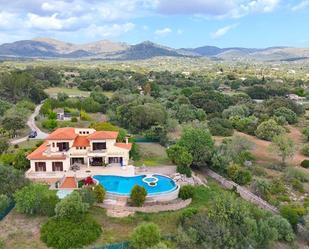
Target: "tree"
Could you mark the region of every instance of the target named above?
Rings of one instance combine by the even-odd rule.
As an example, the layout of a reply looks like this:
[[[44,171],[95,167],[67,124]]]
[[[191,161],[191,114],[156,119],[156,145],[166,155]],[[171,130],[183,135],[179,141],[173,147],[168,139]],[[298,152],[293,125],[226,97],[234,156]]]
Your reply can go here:
[[[0,197],[0,213],[4,213],[3,212],[7,207],[8,209],[9,203],[10,205],[10,200],[8,196],[3,194],[1,194]]]
[[[0,155],[7,151],[9,147],[8,139],[4,137],[0,137]]]
[[[190,166],[192,162],[193,159],[191,154],[188,152],[186,148],[177,144],[176,144],[169,147],[166,152],[171,161],[177,165],[186,166]]]
[[[51,190],[50,191],[48,185],[36,184],[33,183],[28,186],[26,186],[21,189],[16,191],[14,197],[16,204],[16,209],[18,212],[30,215],[35,215],[35,214],[52,216],[54,214],[54,210],[56,205],[59,200],[56,194],[56,191]]]
[[[212,249],[223,248],[257,248],[261,249],[270,248],[272,242],[277,239],[277,232],[275,228],[271,227],[267,221],[269,214],[261,210],[251,206],[234,195],[230,193],[225,193],[219,195],[212,200],[209,207],[206,211],[199,212],[195,214],[191,214],[189,219],[185,219],[181,225],[181,229],[177,239],[180,248],[190,249],[199,248],[208,248]]]
[[[29,184],[29,180],[25,178],[24,173],[25,172],[16,169],[12,167],[8,167],[0,165],[0,194],[5,194],[9,196],[10,197],[14,194],[16,190],[20,189],[28,184]]]
[[[26,152],[24,150],[20,149],[15,155],[13,165],[16,169],[25,170],[29,169],[30,167],[30,162],[27,158]]]
[[[3,127],[11,133],[12,137],[15,137],[18,130],[19,130],[25,127],[25,122],[22,116],[21,116],[17,114],[10,114],[12,115],[7,115],[2,119],[2,123]]]
[[[270,141],[276,136],[283,134],[285,132],[284,128],[277,124],[273,119],[269,119],[269,120],[263,122],[257,127],[256,134],[258,138]]]
[[[103,202],[105,198],[106,192],[104,188],[101,184],[99,184],[95,186],[94,191],[96,197],[96,201],[99,203],[103,203]]]
[[[77,191],[73,191],[70,195],[67,196],[58,203],[55,208],[55,213],[57,218],[61,218],[68,219],[73,221],[77,221],[83,218],[89,207],[89,203],[84,203],[81,196]]]
[[[283,164],[285,164],[287,158],[293,157],[293,156],[295,153],[295,146],[293,140],[284,135],[281,135],[273,137],[272,143],[270,146],[270,151],[276,152],[278,156],[281,157],[282,163]]]
[[[202,166],[206,166],[210,161],[213,153],[214,147],[214,143],[212,139],[211,135],[208,130],[202,129],[204,128],[198,128],[188,127],[184,129],[184,130],[178,143],[181,146],[187,149],[187,150],[192,156],[193,161],[192,164],[200,167]]]
[[[130,200],[133,205],[139,207],[143,205],[146,199],[147,193],[146,189],[145,188],[138,185],[135,185],[131,191],[130,196]]]
[[[160,242],[161,238],[160,230],[158,226],[156,224],[152,223],[144,223],[135,228],[132,235],[131,236],[131,245],[133,249],[143,249],[157,245]]]

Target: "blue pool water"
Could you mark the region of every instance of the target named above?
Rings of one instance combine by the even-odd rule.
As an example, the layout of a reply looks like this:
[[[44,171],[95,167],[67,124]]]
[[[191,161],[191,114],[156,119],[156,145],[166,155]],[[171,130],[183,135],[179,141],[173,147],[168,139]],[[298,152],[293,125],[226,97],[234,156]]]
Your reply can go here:
[[[97,180],[105,188],[107,192],[122,195],[130,195],[132,188],[136,185],[143,186],[146,190],[149,195],[153,195],[160,194],[172,191],[176,189],[177,187],[176,183],[170,178],[165,176],[159,175],[152,175],[158,179],[156,186],[150,186],[146,183],[141,180],[147,176],[143,175],[135,176],[131,177],[127,177],[107,175],[97,175],[92,178]]]

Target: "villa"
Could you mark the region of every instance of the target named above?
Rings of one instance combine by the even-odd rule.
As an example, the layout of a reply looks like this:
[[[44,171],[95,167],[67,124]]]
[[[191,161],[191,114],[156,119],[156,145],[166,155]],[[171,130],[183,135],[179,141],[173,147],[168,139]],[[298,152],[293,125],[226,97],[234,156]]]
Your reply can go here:
[[[92,172],[105,170],[105,174],[112,173],[122,174],[126,172],[127,175],[134,175],[134,172],[127,172],[133,166],[129,167],[129,155],[132,145],[127,138],[125,143],[120,143],[116,141],[119,132],[111,131],[98,131],[88,128],[60,128],[51,133],[47,138],[45,142],[30,154],[26,157],[30,160],[30,168],[26,173],[26,177],[32,179],[60,178],[64,176],[72,175],[81,177],[89,175]]]

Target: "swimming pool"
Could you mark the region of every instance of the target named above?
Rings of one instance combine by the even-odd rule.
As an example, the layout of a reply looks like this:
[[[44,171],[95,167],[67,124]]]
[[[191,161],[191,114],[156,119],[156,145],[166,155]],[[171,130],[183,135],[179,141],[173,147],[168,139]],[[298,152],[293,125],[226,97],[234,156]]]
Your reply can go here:
[[[177,189],[177,185],[171,178],[162,175],[154,174],[152,176],[158,179],[155,186],[151,186],[146,182],[142,181],[147,175],[141,175],[129,177],[118,176],[108,175],[95,175],[93,178],[99,182],[104,187],[106,191],[113,194],[124,195],[129,195],[133,187],[137,185],[144,187],[149,195],[157,195],[167,193]]]

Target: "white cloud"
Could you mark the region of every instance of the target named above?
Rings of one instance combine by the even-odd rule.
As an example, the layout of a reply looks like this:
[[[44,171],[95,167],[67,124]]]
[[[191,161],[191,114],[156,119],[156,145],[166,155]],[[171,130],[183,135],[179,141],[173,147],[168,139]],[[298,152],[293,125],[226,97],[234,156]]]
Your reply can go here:
[[[115,24],[99,26],[93,24],[88,27],[84,29],[85,34],[89,36],[90,37],[97,39],[111,37],[116,37],[123,34],[133,30],[135,28],[135,24],[128,22],[129,23],[119,24]]]
[[[211,32],[211,36],[213,39],[217,39],[225,35],[230,31],[233,29],[234,29],[239,25],[237,24],[231,24],[233,25],[228,25],[224,27],[220,28],[214,32],[212,34]]]
[[[164,36],[172,32],[173,31],[169,28],[168,27],[161,29],[157,29],[154,33],[159,36]]]
[[[66,19],[62,19],[58,18],[59,14],[57,13],[56,13],[51,16],[41,16],[31,13],[27,14],[28,19],[27,24],[30,28],[34,28],[42,30],[68,30],[74,27],[74,25],[77,25],[78,21],[79,20],[75,17],[71,17]]]
[[[292,7],[292,11],[297,11],[302,10],[309,6],[309,0],[304,0],[302,1],[298,4]]]
[[[22,28],[22,21],[17,14],[4,11],[1,11],[0,14],[0,30],[10,30],[18,28]]]

